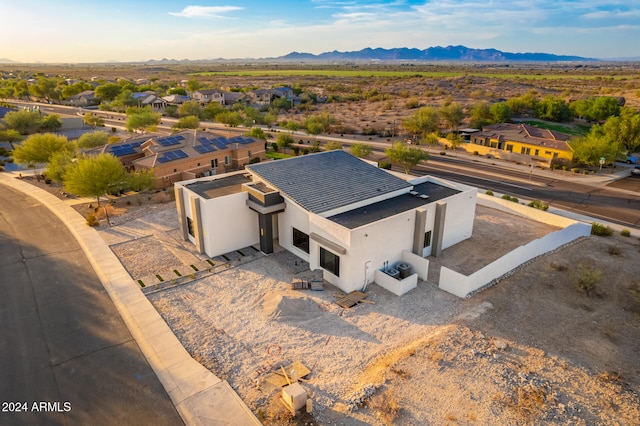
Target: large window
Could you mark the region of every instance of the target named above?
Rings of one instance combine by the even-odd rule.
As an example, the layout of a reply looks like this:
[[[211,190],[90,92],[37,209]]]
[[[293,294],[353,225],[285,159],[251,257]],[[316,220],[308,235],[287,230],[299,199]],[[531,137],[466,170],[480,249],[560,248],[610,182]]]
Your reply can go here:
[[[327,250],[321,247],[320,248],[320,266],[334,275],[339,277],[339,271],[340,261],[340,257]]]
[[[293,245],[304,252],[309,253],[309,235],[293,227]]]

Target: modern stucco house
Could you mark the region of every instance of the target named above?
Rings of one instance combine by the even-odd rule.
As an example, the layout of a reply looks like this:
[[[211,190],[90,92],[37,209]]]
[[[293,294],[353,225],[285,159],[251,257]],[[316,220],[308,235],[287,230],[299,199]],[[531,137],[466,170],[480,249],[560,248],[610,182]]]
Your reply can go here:
[[[266,253],[272,253],[276,244],[308,262],[311,270],[322,269],[324,279],[346,292],[362,289],[377,279],[382,270],[388,270],[399,262],[412,264],[420,278],[427,279],[423,259],[472,236],[477,189],[429,177],[399,176],[342,151],[331,151],[281,160],[248,165],[243,171],[179,182],[174,185],[179,218],[184,238],[194,243],[199,252],[214,257],[252,245]]]

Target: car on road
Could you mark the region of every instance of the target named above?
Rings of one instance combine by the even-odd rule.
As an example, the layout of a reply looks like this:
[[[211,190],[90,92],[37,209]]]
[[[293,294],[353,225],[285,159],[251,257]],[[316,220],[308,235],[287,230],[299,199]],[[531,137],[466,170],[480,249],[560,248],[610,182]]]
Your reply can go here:
[[[619,157],[617,157],[617,161],[623,162],[629,164],[636,164],[640,161],[639,160],[638,156],[629,154],[627,155],[623,155]]]
[[[631,171],[631,175],[638,176],[640,176],[640,165],[636,165]]]

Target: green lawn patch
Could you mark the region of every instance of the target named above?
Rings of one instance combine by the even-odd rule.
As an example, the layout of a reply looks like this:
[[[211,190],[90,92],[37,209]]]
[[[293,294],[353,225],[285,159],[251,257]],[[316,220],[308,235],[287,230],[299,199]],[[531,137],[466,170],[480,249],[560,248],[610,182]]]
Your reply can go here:
[[[283,153],[273,152],[268,152],[264,155],[268,158],[275,159],[281,159],[293,157],[293,155]]]
[[[586,126],[577,125],[573,124],[569,125],[567,124],[555,123],[532,120],[528,120],[526,121],[519,121],[522,123],[531,125],[535,127],[551,130],[575,136],[585,136],[590,132],[590,128]]]

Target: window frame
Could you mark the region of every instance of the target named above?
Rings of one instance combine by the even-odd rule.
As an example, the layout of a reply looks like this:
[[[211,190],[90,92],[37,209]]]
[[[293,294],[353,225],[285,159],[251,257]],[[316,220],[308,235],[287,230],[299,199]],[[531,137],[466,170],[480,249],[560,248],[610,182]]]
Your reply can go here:
[[[320,267],[329,272],[337,277],[341,276],[340,275],[340,257],[334,253],[328,250],[321,246],[319,252]]]

